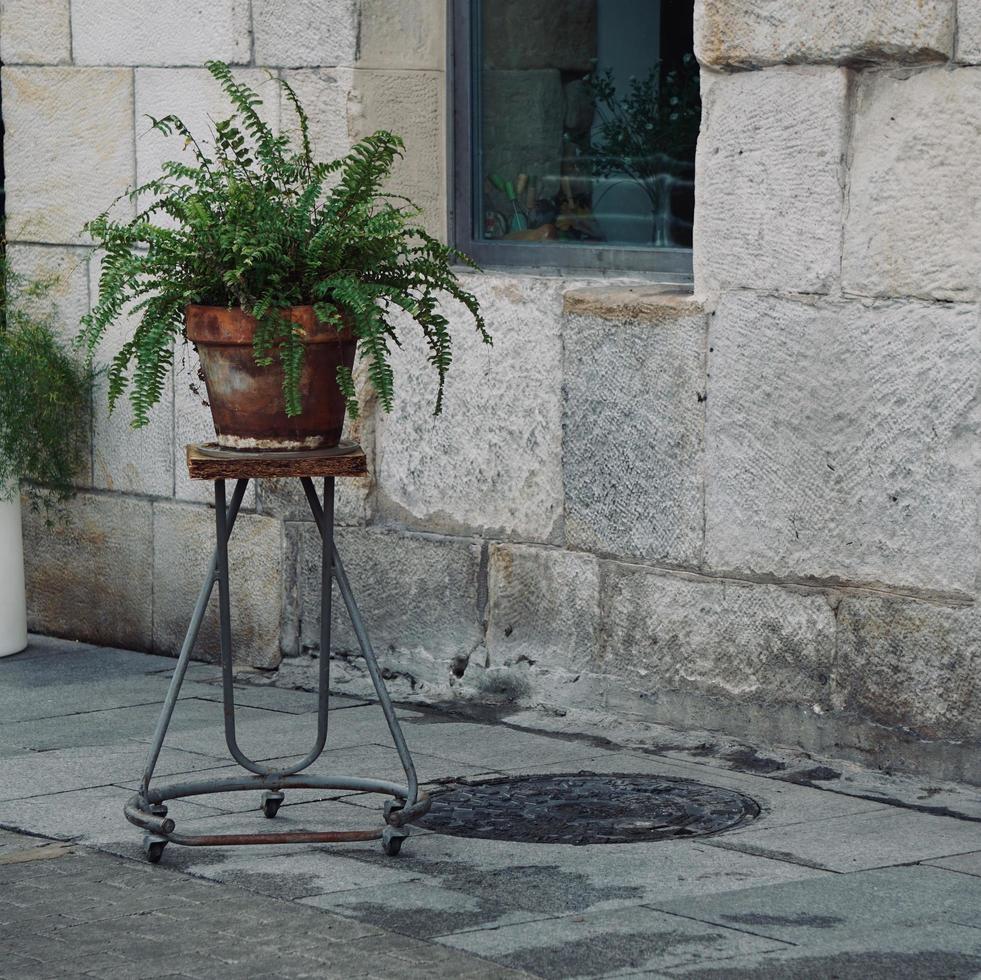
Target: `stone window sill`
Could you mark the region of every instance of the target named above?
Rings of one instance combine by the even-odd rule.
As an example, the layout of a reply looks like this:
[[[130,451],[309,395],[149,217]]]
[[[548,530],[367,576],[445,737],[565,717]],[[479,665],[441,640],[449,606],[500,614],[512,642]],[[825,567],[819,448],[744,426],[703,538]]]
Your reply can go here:
[[[632,321],[663,322],[704,312],[704,306],[694,299],[690,286],[642,283],[578,287],[567,290],[563,295],[563,314],[591,316],[614,321]]]

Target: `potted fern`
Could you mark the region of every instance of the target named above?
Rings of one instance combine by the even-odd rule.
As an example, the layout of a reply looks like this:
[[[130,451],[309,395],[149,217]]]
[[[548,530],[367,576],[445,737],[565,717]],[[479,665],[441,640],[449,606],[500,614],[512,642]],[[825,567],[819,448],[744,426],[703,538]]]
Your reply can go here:
[[[56,333],[56,311],[49,301],[53,280],[27,280],[12,273],[0,237],[0,657],[19,652],[27,645],[27,632],[21,510],[22,495],[32,509],[43,513],[49,525],[65,516],[62,504],[75,493],[74,482],[85,454],[91,384],[89,374]]]
[[[206,66],[229,100],[232,116],[214,123],[209,141],[199,141],[176,115],[150,120],[156,131],[183,138],[190,159],[163,164],[161,175],[130,192],[139,209],[134,219],[118,223],[106,211],[85,228],[104,253],[98,303],[83,320],[80,338],[92,356],[108,327],[127,310],[138,315],[138,324],[109,367],[108,395],[113,406],[128,387],[134,426],[144,425],[162,390],[173,359],[175,338],[186,338],[197,348],[220,446],[253,450],[292,450],[337,445],[346,410],[356,417],[359,409],[351,370],[358,349],[380,404],[390,411],[395,391],[389,344],[398,344],[396,316],[401,310],[423,330],[436,376],[435,412],[439,413],[452,350],[449,325],[439,308],[441,296],[452,296],[467,308],[484,340],[490,343],[475,297],[461,287],[451,264],[470,260],[427,234],[417,223],[418,211],[407,200],[381,192],[404,145],[397,136],[380,131],[360,142],[341,161],[316,162],[312,154],[307,115],[287,81],[273,78],[296,114],[298,136],[276,135],[259,114],[259,94],[235,79],[226,64],[213,61]]]

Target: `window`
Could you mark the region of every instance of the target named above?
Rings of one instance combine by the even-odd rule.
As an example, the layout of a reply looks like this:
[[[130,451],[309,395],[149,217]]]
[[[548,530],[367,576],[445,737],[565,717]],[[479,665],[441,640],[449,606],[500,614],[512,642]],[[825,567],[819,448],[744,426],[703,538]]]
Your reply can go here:
[[[694,184],[694,153],[701,113],[698,68],[692,52],[693,0],[455,0],[454,10],[454,174],[453,228],[456,244],[482,264],[651,271],[668,281],[690,279]]]

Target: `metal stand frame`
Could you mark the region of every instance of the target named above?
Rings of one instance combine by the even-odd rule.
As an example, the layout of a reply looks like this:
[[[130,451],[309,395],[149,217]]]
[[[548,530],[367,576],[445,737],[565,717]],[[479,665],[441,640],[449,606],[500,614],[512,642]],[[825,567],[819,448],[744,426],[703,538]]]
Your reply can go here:
[[[144,830],[143,850],[153,864],[159,861],[167,842],[188,846],[213,846],[364,841],[380,838],[386,854],[397,855],[407,834],[402,828],[428,811],[431,801],[419,788],[414,765],[397,719],[334,540],[334,477],[324,477],[323,505],[309,476],[300,478],[322,540],[321,613],[317,738],[312,750],[297,763],[283,769],[271,769],[245,756],[236,741],[228,561],[228,544],[248,483],[248,477],[237,480],[230,504],[226,506],[225,479],[215,480],[216,548],[187,631],[147,757],[140,790],[124,807],[126,819]],[[368,778],[304,775],[303,771],[318,759],[327,743],[332,585],[335,580],[338,585],[406,776],[406,785]],[[166,800],[219,792],[262,790],[261,806],[266,818],[274,818],[284,799],[284,790],[295,788],[346,789],[355,792],[374,792],[394,797],[384,803],[385,828],[347,831],[200,835],[176,833],[174,820],[167,816]],[[188,780],[151,787],[151,781],[213,588],[217,582],[219,593],[220,636],[225,740],[232,758],[253,775]]]

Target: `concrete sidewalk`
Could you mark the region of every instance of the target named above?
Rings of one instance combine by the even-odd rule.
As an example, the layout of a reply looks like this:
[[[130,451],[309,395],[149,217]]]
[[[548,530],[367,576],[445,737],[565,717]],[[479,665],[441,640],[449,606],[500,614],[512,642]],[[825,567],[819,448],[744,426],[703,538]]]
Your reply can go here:
[[[512,773],[618,772],[676,776],[739,790],[755,799],[764,811],[754,823],[714,837],[648,843],[572,846],[461,838],[416,830],[397,859],[384,856],[377,843],[215,849],[168,846],[160,866],[144,862],[138,831],[123,820],[122,804],[133,793],[173,660],[36,638],[26,653],[0,661],[0,842],[0,977],[302,977],[416,976],[501,977],[924,978],[981,976],[981,796],[976,789],[867,774],[812,771],[808,781],[777,765],[767,775],[757,753],[732,754],[729,763],[691,751],[651,751],[404,707],[398,710],[421,777],[431,782]],[[216,667],[192,665],[158,769],[160,776],[227,768]],[[242,748],[262,759],[305,753],[313,737],[313,694],[244,684],[238,692]],[[400,779],[400,768],[377,705],[336,697],[325,764],[332,772]],[[380,823],[379,798],[338,792],[289,791],[275,829],[347,829]],[[269,829],[251,794],[225,794],[170,805],[179,829],[224,832]]]

